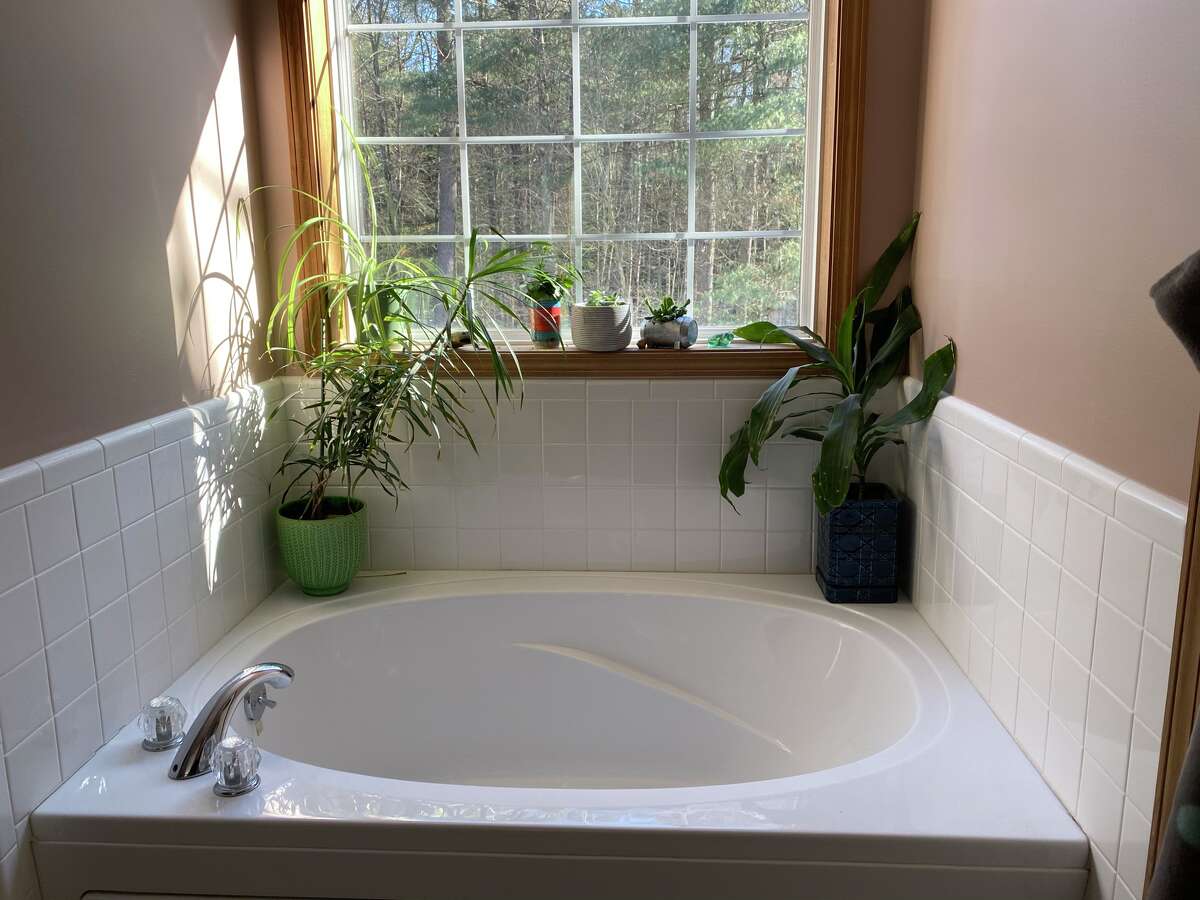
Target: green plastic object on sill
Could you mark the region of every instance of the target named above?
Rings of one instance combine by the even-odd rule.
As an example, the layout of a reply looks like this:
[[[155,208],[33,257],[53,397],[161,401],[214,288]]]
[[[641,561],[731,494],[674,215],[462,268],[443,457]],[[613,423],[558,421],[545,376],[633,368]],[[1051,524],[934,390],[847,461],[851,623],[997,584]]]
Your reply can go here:
[[[707,341],[707,347],[715,349],[721,349],[729,347],[733,343],[735,336],[733,332],[724,332],[711,336]]]

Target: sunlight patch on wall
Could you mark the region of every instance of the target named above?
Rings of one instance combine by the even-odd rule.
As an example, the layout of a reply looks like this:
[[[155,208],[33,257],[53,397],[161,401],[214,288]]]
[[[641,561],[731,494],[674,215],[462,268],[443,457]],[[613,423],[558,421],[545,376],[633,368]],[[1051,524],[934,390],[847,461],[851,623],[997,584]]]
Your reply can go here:
[[[165,249],[169,267],[179,363],[185,402],[194,403],[253,383],[253,362],[261,355],[261,321],[254,262],[255,245],[248,201],[252,191],[246,140],[246,112],[237,41],[232,40],[190,167],[181,187]]]

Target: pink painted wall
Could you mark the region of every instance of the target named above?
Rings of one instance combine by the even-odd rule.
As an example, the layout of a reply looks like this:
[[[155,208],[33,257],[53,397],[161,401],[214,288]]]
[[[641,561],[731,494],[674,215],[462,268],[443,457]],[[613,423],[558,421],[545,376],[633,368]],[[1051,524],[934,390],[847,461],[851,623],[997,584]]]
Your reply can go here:
[[[914,294],[924,315],[927,350],[949,333],[961,347],[956,395],[1168,494],[1181,498],[1187,493],[1200,405],[1200,377],[1147,298],[1150,284],[1200,244],[1200,6],[1192,0],[1143,0],[1137,3],[1085,0],[1014,3],[1009,0],[930,0],[923,67],[923,94],[917,145],[917,205],[924,213],[913,262]]]
[[[7,425],[0,428],[0,467],[205,398],[271,373],[259,363],[262,271],[256,274],[251,235],[261,241],[262,231],[236,227],[237,201],[259,182],[255,63],[248,12],[276,4],[246,0],[108,0],[101,2],[7,4],[0,34],[0,109],[4,110],[4,209],[9,228],[0,244],[0,260],[6,276],[0,291],[0,333],[6,337]]]

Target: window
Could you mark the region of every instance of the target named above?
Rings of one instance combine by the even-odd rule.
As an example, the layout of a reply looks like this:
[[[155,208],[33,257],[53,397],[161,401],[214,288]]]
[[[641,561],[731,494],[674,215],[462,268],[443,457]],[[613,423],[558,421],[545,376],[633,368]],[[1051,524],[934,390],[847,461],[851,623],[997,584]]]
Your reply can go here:
[[[808,129],[819,124],[820,66],[821,0],[392,0],[337,0],[335,38],[340,106],[366,152],[380,234],[412,257],[450,272],[461,268],[462,245],[473,226],[491,225],[517,243],[543,239],[560,245],[585,275],[578,292],[599,289],[642,301],[666,294],[690,298],[701,325],[715,330],[763,317],[791,326],[812,323],[816,211],[817,154]],[[351,153],[343,158],[343,202],[352,221],[367,222],[366,197]]]

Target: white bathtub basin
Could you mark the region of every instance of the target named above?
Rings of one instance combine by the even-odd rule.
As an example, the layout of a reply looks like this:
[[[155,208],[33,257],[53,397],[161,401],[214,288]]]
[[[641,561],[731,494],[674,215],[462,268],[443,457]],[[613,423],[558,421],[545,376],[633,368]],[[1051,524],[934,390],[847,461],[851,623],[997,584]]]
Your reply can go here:
[[[271,716],[260,746],[300,762],[373,776],[435,783],[528,788],[681,788],[779,779],[846,766],[894,746],[915,727],[919,710],[916,676],[929,683],[924,716],[937,726],[946,716],[946,698],[926,662],[887,628],[831,607],[799,610],[714,596],[598,592],[488,593],[372,605],[310,621],[261,645],[252,656],[289,662],[299,677]],[[218,665],[203,682],[193,707],[214,690],[231,667]]]
[[[574,574],[416,573],[403,577],[360,579],[352,593],[320,604],[282,588],[182,677],[173,689],[194,712],[230,674],[253,661],[276,660],[294,666],[297,677],[265,719],[261,788],[241,798],[218,800],[207,777],[183,783],[166,780],[167,759],[143,752],[129,727],[34,813],[33,826],[47,900],[80,896],[84,890],[303,897],[670,897],[1054,898],[1077,900],[1083,889],[1087,850],[1083,836],[911,607],[840,608],[819,601],[809,577]]]

